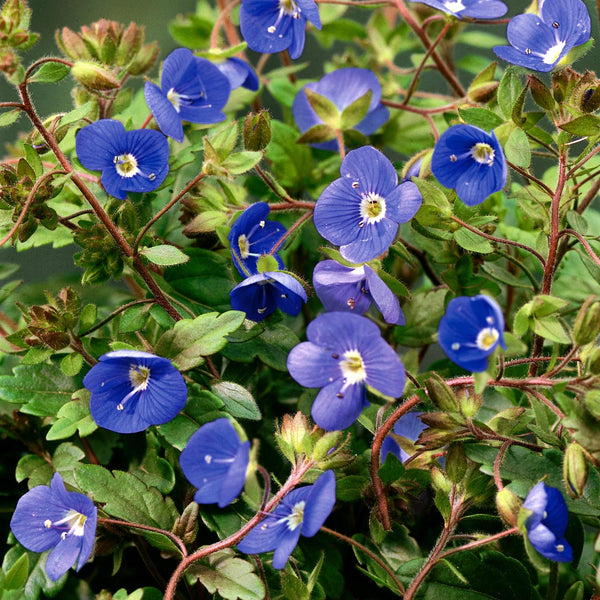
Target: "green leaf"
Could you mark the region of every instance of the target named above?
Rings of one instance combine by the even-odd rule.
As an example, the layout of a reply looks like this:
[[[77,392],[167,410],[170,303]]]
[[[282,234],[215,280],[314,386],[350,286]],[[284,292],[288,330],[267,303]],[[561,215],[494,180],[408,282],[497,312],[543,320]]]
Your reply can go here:
[[[340,129],[343,130],[350,129],[359,123],[364,119],[368,112],[373,94],[371,89],[354,101],[343,110],[340,116]]]
[[[454,239],[459,246],[471,252],[475,252],[483,254],[491,253],[493,250],[491,243],[486,239],[466,228],[463,227],[454,232]]]
[[[447,292],[444,288],[413,294],[412,301],[403,307],[406,320],[406,326],[399,328],[395,328],[395,337],[397,342],[402,345],[421,348],[426,344],[433,343],[437,334],[439,322],[444,313],[444,302]]]
[[[201,315],[193,320],[185,319],[177,322],[172,330],[165,332],[158,342],[156,348],[156,354],[172,359],[181,370],[188,370],[204,363],[204,357],[220,351],[227,343],[226,336],[236,330],[241,325],[245,318],[245,313],[238,311],[228,311],[221,314],[214,312]]]
[[[243,151],[230,155],[221,165],[232,175],[237,175],[245,173],[253,168],[261,161],[263,154],[261,151]]]
[[[166,244],[143,249],[139,252],[152,263],[163,266],[170,266],[182,264],[188,261],[190,257],[174,246]]]
[[[593,138],[600,135],[600,118],[594,115],[584,115],[567,122],[560,125],[561,129],[577,136]]]
[[[513,108],[522,90],[522,86],[518,77],[514,72],[512,67],[509,67],[505,72],[500,82],[498,90],[497,98],[499,106],[502,112],[507,119],[511,119]]]
[[[422,196],[424,205],[433,206],[441,216],[447,218],[452,215],[451,207],[447,197],[441,189],[435,185],[419,178],[412,178],[413,182],[417,185]]]
[[[312,157],[310,148],[301,144],[296,144],[297,130],[276,120],[272,120],[271,124],[272,130],[272,140],[266,150],[265,156],[272,163],[271,167],[273,174],[278,181],[280,185],[294,189],[304,181],[310,179],[312,171]]]
[[[5,574],[2,589],[9,590],[16,590],[23,587],[27,579],[29,571],[29,558],[27,553],[24,553],[8,570]]]
[[[508,139],[504,147],[505,156],[508,161],[520,167],[525,168],[529,167],[531,160],[531,154],[529,141],[525,132],[519,128],[515,128],[510,134]]]
[[[127,309],[122,313],[119,325],[119,332],[128,333],[140,330],[144,327],[148,319],[149,312],[153,304],[148,303],[145,304],[133,306]]]
[[[13,124],[19,117],[22,111],[19,109],[13,109],[8,111],[2,112],[0,115],[0,127],[5,127]]]
[[[69,377],[73,377],[79,373],[83,365],[83,358],[80,354],[76,352],[72,352],[64,356],[64,357],[61,361],[60,367],[62,372]]]
[[[131,465],[132,474],[142,481],[149,487],[154,487],[164,494],[168,494],[173,490],[175,483],[175,476],[174,469],[168,461],[158,456],[161,446],[155,434],[148,431],[146,433],[146,452],[140,466]]]
[[[92,101],[89,101],[66,114],[61,118],[60,122],[60,126],[65,126],[76,122],[89,116],[90,112],[92,111],[93,105]]]
[[[55,415],[61,407],[71,399],[71,395],[76,389],[71,379],[67,377],[55,365],[43,364],[15,366],[12,376],[6,375],[0,377],[0,399],[12,403],[24,405],[18,410],[24,413],[42,417]]]
[[[223,598],[230,600],[263,600],[265,593],[264,586],[259,576],[254,573],[254,566],[249,562],[234,556],[233,550],[226,549],[212,554],[206,559],[193,565],[187,572],[188,578],[200,581],[210,594],[217,592]]]
[[[296,139],[296,143],[301,144],[320,143],[337,138],[336,137],[336,132],[330,125],[320,123],[313,126]]]
[[[224,161],[233,151],[237,142],[238,134],[238,125],[237,121],[232,121],[224,127],[208,138],[212,147],[217,154],[220,161]]]
[[[554,342],[567,344],[571,344],[571,339],[558,319],[554,315],[541,318],[534,318],[534,331],[543,338],[548,339]]]
[[[340,112],[336,105],[327,97],[317,93],[307,87],[302,89],[310,105],[320,119],[335,130],[337,129],[341,129],[340,118]]]
[[[488,131],[493,129],[504,123],[504,119],[493,112],[487,109],[479,107],[474,107],[476,108],[459,109],[459,114],[461,118],[465,123],[479,127]]]
[[[235,418],[254,420],[261,420],[261,413],[251,393],[240,385],[233,382],[221,381],[211,386],[212,391],[224,404],[224,410]]]
[[[80,437],[86,437],[95,431],[98,427],[92,417],[89,408],[89,403],[87,399],[78,399],[67,403],[61,407],[57,414],[56,420],[46,435],[46,440],[53,440],[69,438],[78,430]]]
[[[68,75],[71,69],[69,66],[60,62],[51,61],[43,63],[39,68],[35,70],[33,75],[29,77],[28,82],[44,83],[53,83],[59,81]]]
[[[131,474],[116,470],[111,472],[99,465],[84,464],[79,466],[75,473],[75,480],[81,491],[88,494],[98,503],[105,503],[103,510],[111,516],[133,522],[167,530],[171,529],[178,515],[176,508],[170,497],[164,498],[156,488],[148,488],[142,481]]]

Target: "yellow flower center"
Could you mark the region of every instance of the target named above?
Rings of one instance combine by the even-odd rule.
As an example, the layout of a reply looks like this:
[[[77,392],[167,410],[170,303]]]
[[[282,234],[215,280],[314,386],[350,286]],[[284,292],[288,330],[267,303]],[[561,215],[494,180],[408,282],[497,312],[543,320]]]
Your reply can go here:
[[[499,333],[498,330],[492,327],[488,327],[481,330],[478,335],[476,341],[477,346],[482,350],[489,350],[497,341],[499,337]]]
[[[493,148],[489,144],[485,143],[477,143],[472,147],[471,152],[471,156],[478,162],[482,164],[487,164],[488,166],[492,166],[494,162],[495,152]]]
[[[125,153],[114,157],[113,161],[118,174],[122,177],[128,178],[132,177],[136,175],[140,172],[136,158],[132,154],[128,153]]]

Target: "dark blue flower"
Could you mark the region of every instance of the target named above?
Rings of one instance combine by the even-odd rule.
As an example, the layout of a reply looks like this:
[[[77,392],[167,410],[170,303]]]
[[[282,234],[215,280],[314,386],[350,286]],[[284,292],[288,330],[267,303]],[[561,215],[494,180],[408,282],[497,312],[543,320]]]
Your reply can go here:
[[[479,295],[472,297],[461,296],[450,301],[439,325],[438,340],[446,354],[453,362],[465,369],[474,372],[481,372],[487,370],[488,358],[495,350],[498,345],[505,349],[504,334],[504,319],[501,309],[495,301],[486,295]]]
[[[468,17],[478,19],[495,19],[504,15],[507,11],[507,6],[502,2],[498,0],[410,0],[412,1],[425,4],[433,8],[455,16],[460,19],[464,17]]]
[[[87,169],[95,171],[102,171],[101,182],[107,193],[121,200],[126,199],[127,192],[146,192],[154,190],[161,185],[168,173],[169,146],[167,140],[160,132],[151,130],[139,130],[127,131],[121,122],[109,119],[103,119],[81,128],[76,135],[76,154],[81,164]]]
[[[381,336],[379,328],[373,322],[362,316],[345,312],[330,312],[319,316],[308,325],[307,332],[308,341],[295,346],[288,356],[287,365],[290,374],[297,382],[306,387],[322,387],[312,406],[311,413],[315,423],[327,431],[340,430],[349,426],[358,418],[364,407],[368,406],[365,387],[369,386],[390,397],[397,397],[402,394],[405,383],[405,370],[397,354]]]
[[[98,364],[92,367],[83,380],[84,386],[91,392],[90,409],[94,421],[100,426],[119,433],[132,433],[144,430],[151,425],[163,424],[173,419],[184,408],[187,398],[187,386],[181,374],[168,359],[144,352],[131,350],[118,350],[101,356]]]
[[[313,0],[242,0],[240,11],[240,27],[242,35],[252,50],[263,53],[277,53],[289,48],[290,58],[295,59],[301,55],[304,47],[306,21],[311,22],[317,29],[321,29],[321,24],[319,12],[317,5]]]
[[[419,436],[425,428],[425,424],[421,421],[420,417],[422,413],[418,412],[409,412],[401,417],[394,425],[393,429],[393,433],[397,436],[403,437],[412,442],[416,442]],[[397,457],[400,462],[405,462],[411,455],[402,449],[397,441],[389,434],[384,440],[381,447],[381,461],[384,462],[388,453],[391,453]]]
[[[278,308],[289,315],[295,316],[299,313],[302,303],[307,301],[306,293],[302,285],[291,275],[278,271],[268,271],[250,276],[237,285],[230,293],[231,305],[233,309],[245,312],[248,319],[258,322],[265,318]]]
[[[67,572],[70,567],[75,565],[78,572],[90,557],[94,545],[97,519],[97,510],[92,500],[85,495],[75,492],[67,492],[61,476],[55,472],[51,481],[50,487],[42,485],[34,487],[19,500],[10,525],[13,533],[21,545],[31,551],[40,553],[52,549],[46,559],[45,570],[51,580],[56,581]]]
[[[528,494],[523,504],[523,508],[531,512],[525,523],[528,538],[535,550],[545,557],[552,561],[561,562],[568,562],[573,560],[573,552],[571,547],[564,537],[568,521],[568,511],[566,503],[560,491],[555,488],[546,486],[544,482],[540,482],[533,487]]]
[[[319,476],[314,484],[295,489],[284,497],[274,511],[270,513],[248,533],[237,546],[240,551],[249,554],[257,554],[275,550],[272,566],[276,569],[283,569],[298,542],[300,535],[311,537],[317,533],[331,512],[335,503],[335,474],[329,470]]]
[[[161,78],[161,87],[147,81],[144,88],[146,102],[153,114],[157,124],[163,133],[179,142],[184,140],[182,121],[203,124],[213,124],[224,120],[227,116],[221,111],[229,99],[230,87],[228,78],[213,64],[205,58],[195,57],[189,49],[180,48],[173,51],[164,61]]]
[[[455,189],[458,196],[466,205],[473,206],[481,203],[491,194],[502,189],[506,183],[507,173],[506,161],[502,148],[493,131],[489,133],[475,126],[463,124],[458,124],[451,127],[443,133],[435,145],[431,161],[431,170],[438,181],[446,187]]]
[[[342,163],[340,170],[342,177],[331,183],[322,193],[315,206],[314,223],[319,233],[330,242],[339,246],[342,257],[352,263],[366,262],[378,256],[388,249],[396,235],[399,223],[407,222],[416,214],[421,204],[422,198],[417,186],[409,181],[398,184],[398,175],[392,164],[382,153],[370,146],[364,146],[348,153]]]
[[[568,62],[566,56],[572,48],[584,44],[591,38],[591,23],[588,11],[582,0],[539,0],[538,14],[528,13],[518,15],[511,19],[507,27],[507,36],[510,46],[497,46],[493,48],[497,56],[508,62],[541,72],[548,72],[560,64]]]
[[[347,107],[370,91],[372,95],[367,115],[352,128],[366,135],[372,134],[388,120],[389,114],[388,108],[381,104],[381,84],[375,75],[367,69],[353,68],[344,68],[332,72],[326,75],[319,81],[306,84],[296,95],[292,108],[295,122],[302,134],[317,124],[322,124],[323,120],[318,116],[310,104],[304,90],[307,88],[329,99],[338,109],[340,113]],[[316,148],[338,151],[339,147],[337,140],[332,140],[312,145]]]
[[[357,267],[347,267],[334,260],[326,260],[318,263],[315,267],[313,274],[313,283],[316,293],[327,311],[349,311],[359,314],[364,314],[373,301],[387,323],[405,325],[405,319],[397,298],[373,269],[367,264]]]
[[[260,86],[259,80],[253,68],[248,63],[241,59],[236,57],[230,57],[223,61],[214,63],[217,68],[226,76],[229,82],[231,90],[235,89],[239,87],[243,87],[252,91],[257,91]]]
[[[273,248],[280,240],[286,230],[279,222],[266,220],[271,208],[264,202],[259,202],[249,206],[235,222],[228,236],[231,247],[233,261],[239,273],[243,276],[258,274],[257,261],[262,255],[269,254]],[[273,256],[276,260],[279,269],[284,269],[284,263],[278,254],[274,252]]]
[[[242,442],[238,434],[227,418],[221,418],[202,426],[193,434],[180,456],[180,465],[187,479],[198,488],[194,496],[195,503],[204,504],[217,503],[220,508],[227,506],[237,498],[244,486],[249,459],[250,441]]]

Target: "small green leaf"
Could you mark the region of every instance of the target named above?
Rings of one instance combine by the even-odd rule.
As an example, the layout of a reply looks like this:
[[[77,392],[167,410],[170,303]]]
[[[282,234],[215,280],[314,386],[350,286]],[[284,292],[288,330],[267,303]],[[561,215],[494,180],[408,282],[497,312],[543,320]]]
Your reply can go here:
[[[350,129],[362,121],[367,114],[370,106],[373,94],[370,88],[367,92],[353,102],[343,110],[340,116],[340,129],[343,130]]]
[[[224,168],[232,175],[237,175],[245,173],[255,167],[261,160],[263,156],[263,153],[259,151],[242,151],[233,154],[223,161],[222,166]]]
[[[139,253],[145,257],[152,263],[163,266],[169,266],[182,264],[188,261],[190,257],[174,246],[166,244],[142,249]]]
[[[563,124],[559,125],[561,129],[577,136],[593,138],[600,135],[600,118],[594,115],[583,115]]]
[[[76,122],[84,118],[88,117],[93,107],[93,102],[89,101],[66,114],[61,118],[60,122],[60,126],[65,126]]]
[[[330,126],[326,124],[316,124],[297,138],[296,143],[300,144],[321,143],[336,138],[336,131]]]
[[[571,340],[569,336],[560,322],[556,317],[548,316],[549,317],[537,318],[534,319],[534,329],[537,334],[546,339],[559,343],[570,344]]]
[[[493,129],[504,123],[504,119],[488,109],[478,107],[463,109],[459,108],[459,114],[461,118],[465,123],[479,127],[488,131]]]
[[[0,127],[5,127],[13,124],[19,117],[22,111],[19,109],[13,109],[8,111],[2,112],[0,115]]]
[[[518,77],[513,71],[512,67],[509,67],[505,72],[500,82],[497,97],[499,106],[502,112],[507,119],[511,119],[513,108],[522,91],[522,86]]]
[[[61,369],[64,374],[69,377],[72,377],[78,374],[81,369],[83,365],[83,358],[78,352],[74,352],[66,355],[62,360],[60,366]]]
[[[327,97],[317,93],[305,86],[304,92],[310,105],[320,119],[335,130],[340,128],[340,112],[336,105]]]
[[[490,241],[478,235],[472,231],[463,227],[455,232],[454,233],[454,239],[458,245],[466,250],[483,254],[487,254],[492,252],[493,248]]]
[[[50,61],[44,63],[34,71],[34,74],[28,78],[29,83],[33,82],[40,83],[53,83],[59,81],[68,75],[71,69],[69,66],[61,62]]]
[[[224,404],[224,410],[235,418],[254,420],[261,420],[261,413],[251,393],[240,385],[233,382],[221,381],[211,386],[212,391]]]
[[[70,437],[78,431],[81,437],[85,437],[91,434],[98,428],[90,413],[88,400],[82,400],[78,399],[67,403],[61,407],[57,414],[57,419],[48,432],[46,436],[47,440],[65,439]]]
[[[508,139],[504,147],[505,156],[508,161],[522,168],[527,168],[531,161],[531,155],[529,141],[525,132],[519,128],[515,128],[510,134]]]
[[[28,554],[24,553],[10,568],[6,573],[4,579],[2,586],[2,589],[9,590],[16,590],[23,587],[27,579],[29,571],[29,561]]]

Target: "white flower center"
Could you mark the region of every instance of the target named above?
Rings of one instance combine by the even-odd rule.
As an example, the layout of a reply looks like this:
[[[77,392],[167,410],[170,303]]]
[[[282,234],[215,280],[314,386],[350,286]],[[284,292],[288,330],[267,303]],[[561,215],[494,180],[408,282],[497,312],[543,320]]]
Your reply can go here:
[[[471,156],[476,162],[490,166],[494,164],[495,151],[489,144],[483,143],[476,143],[471,149]]]
[[[358,226],[363,227],[366,221],[369,224],[378,222],[385,218],[386,212],[386,200],[376,193],[371,192],[361,194],[360,212],[362,219]]]
[[[133,177],[141,172],[138,166],[138,163],[135,157],[129,153],[125,153],[114,157],[113,161],[118,174],[122,177],[127,178]]]
[[[139,365],[130,365],[129,378],[133,389],[118,403],[116,407],[118,411],[123,411],[125,403],[138,392],[146,389],[150,379],[150,369]]]
[[[285,518],[289,530],[294,531],[297,527],[301,525],[304,517],[305,501],[301,501],[293,505],[291,513]]]
[[[353,385],[361,382],[365,380],[367,376],[363,361],[360,353],[356,350],[351,350],[344,353],[342,359],[339,364],[342,373],[344,377],[344,383],[347,385]]]
[[[455,13],[462,11],[465,7],[461,0],[450,0],[452,1],[448,1],[444,2],[444,7],[449,11]]]
[[[238,244],[240,255],[242,259],[247,259],[250,254],[250,242],[245,234],[241,234],[238,238]]]
[[[498,330],[492,327],[488,327],[481,330],[478,335],[476,341],[477,346],[482,350],[489,350],[497,341],[499,337],[499,333]]]
[[[299,19],[301,11],[293,0],[279,0],[279,13],[275,23],[267,28],[268,33],[272,34],[276,32],[281,20],[284,15],[291,16],[295,19]],[[281,33],[278,37],[282,37]]]
[[[80,537],[84,535],[84,527],[87,517],[81,513],[74,510],[70,509],[64,518],[53,523],[50,519],[44,520],[44,527],[48,529],[53,528],[58,529],[62,529],[61,538],[64,540],[67,536],[72,535]],[[64,525],[67,527],[62,527]]]
[[[561,53],[563,50],[565,45],[565,41],[559,41],[552,47],[546,51],[542,58],[545,64],[553,64],[557,62]]]

